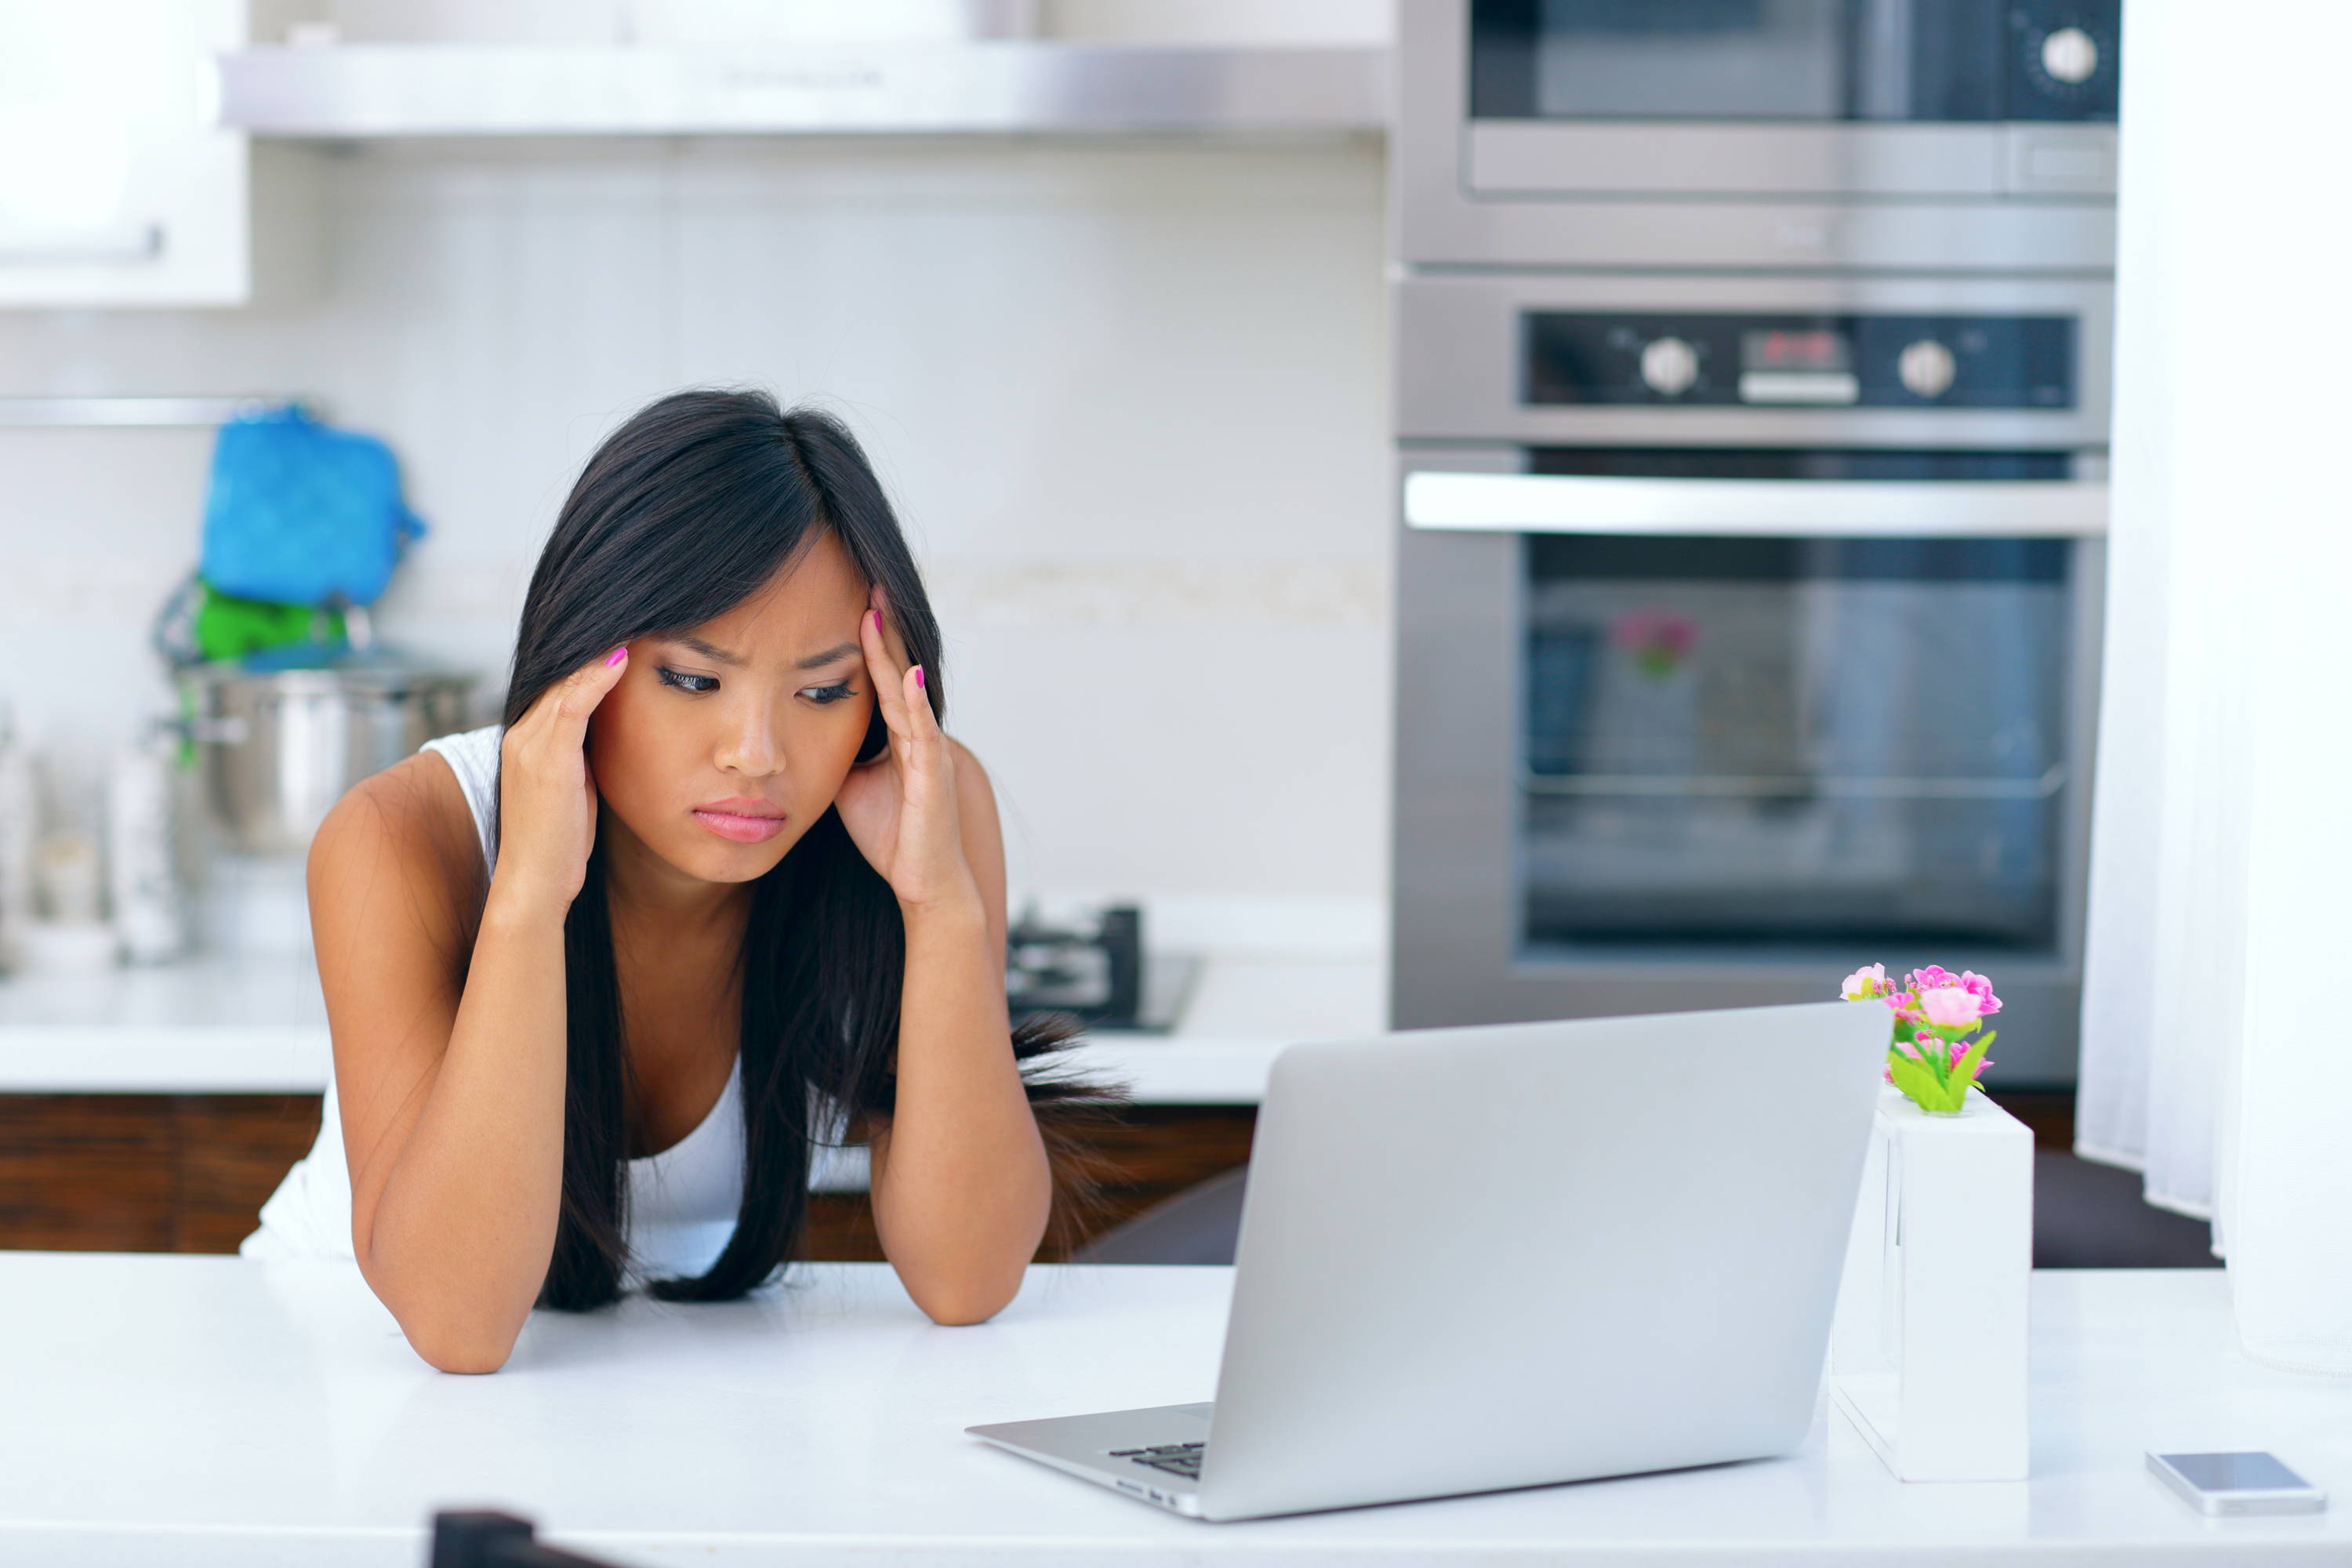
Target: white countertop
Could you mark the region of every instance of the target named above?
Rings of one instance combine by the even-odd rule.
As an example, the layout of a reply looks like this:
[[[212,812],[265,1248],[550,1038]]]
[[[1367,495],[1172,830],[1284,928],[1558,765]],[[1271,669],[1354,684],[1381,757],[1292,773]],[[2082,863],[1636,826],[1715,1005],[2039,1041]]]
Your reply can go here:
[[[992,1323],[959,1330],[929,1325],[882,1265],[803,1266],[791,1287],[726,1306],[662,1307],[639,1299],[588,1317],[535,1314],[506,1371],[488,1378],[446,1377],[418,1362],[350,1266],[154,1256],[0,1254],[0,1341],[9,1347],[7,1419],[0,1424],[0,1560],[50,1564],[416,1565],[425,1518],[435,1507],[496,1505],[534,1517],[550,1540],[625,1563],[802,1564],[866,1553],[972,1564],[1102,1562],[1835,1562],[1850,1563],[2143,1563],[2196,1555],[2234,1563],[2352,1561],[2352,1385],[2253,1366],[2235,1352],[2224,1275],[2216,1270],[2042,1273],[2033,1279],[2033,1479],[2022,1483],[1907,1486],[1893,1480],[1843,1418],[1822,1413],[1800,1454],[1786,1459],[1426,1503],[1221,1526],[1185,1521],[977,1444],[961,1433],[971,1423],[1202,1399],[1212,1393],[1231,1271],[1214,1268],[1034,1268],[1018,1300]],[[2144,1472],[2146,1448],[2270,1447],[2339,1499],[2323,1516],[2209,1521],[2191,1513]]]
[[[321,1091],[331,1073],[330,1039],[315,973],[306,956],[206,957],[151,968],[127,968],[95,976],[21,976],[0,979],[0,1092],[238,1093]],[[1373,1034],[1385,1027],[1385,966],[1375,957],[1345,953],[1211,954],[1203,958],[1175,1031],[1165,1035],[1103,1033],[1078,1049],[1082,1067],[1129,1083],[1139,1103],[1255,1103],[1261,1100],[1273,1057],[1293,1041]]]

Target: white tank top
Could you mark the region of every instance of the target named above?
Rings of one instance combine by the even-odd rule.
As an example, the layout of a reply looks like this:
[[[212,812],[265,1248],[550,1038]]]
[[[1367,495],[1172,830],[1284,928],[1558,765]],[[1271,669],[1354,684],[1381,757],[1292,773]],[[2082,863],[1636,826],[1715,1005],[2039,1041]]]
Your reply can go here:
[[[631,1284],[653,1276],[702,1273],[715,1258],[731,1233],[742,1196],[743,1139],[740,1056],[714,1108],[682,1141],[658,1154],[629,1160],[627,1240],[631,1255]],[[325,1094],[320,1135],[310,1155],[296,1163],[259,1213],[260,1227],[240,1245],[241,1255],[260,1259],[352,1258],[351,1188],[335,1089],[331,1080]],[[422,749],[440,754],[455,774],[474,820],[487,867],[495,866],[497,785],[502,726],[493,726],[429,741]],[[812,1182],[819,1184],[839,1151],[823,1144],[812,1152]]]

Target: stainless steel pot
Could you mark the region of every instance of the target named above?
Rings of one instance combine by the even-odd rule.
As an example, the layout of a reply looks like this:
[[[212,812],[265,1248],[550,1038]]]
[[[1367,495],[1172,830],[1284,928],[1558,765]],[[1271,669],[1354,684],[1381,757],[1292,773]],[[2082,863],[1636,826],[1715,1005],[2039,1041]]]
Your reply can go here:
[[[379,655],[356,657],[327,667],[257,672],[233,663],[195,667],[181,673],[192,737],[199,748],[208,813],[232,847],[257,855],[303,851],[327,812],[352,784],[412,753],[424,741],[461,729],[473,677],[425,668]]]

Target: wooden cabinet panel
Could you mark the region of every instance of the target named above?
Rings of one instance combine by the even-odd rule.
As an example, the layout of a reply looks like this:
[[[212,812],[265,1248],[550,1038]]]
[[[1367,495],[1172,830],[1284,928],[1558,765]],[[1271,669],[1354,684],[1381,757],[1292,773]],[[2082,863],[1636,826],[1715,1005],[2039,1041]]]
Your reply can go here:
[[[254,1226],[259,1205],[317,1135],[321,1098],[315,1095],[161,1096],[88,1095],[0,1095],[0,1248],[231,1253]]]
[[[875,1231],[869,1204],[865,1194],[811,1194],[798,1256],[810,1261],[881,1261],[885,1259]]]
[[[321,1101],[317,1095],[130,1096],[119,1095],[0,1095],[0,1248],[229,1253],[254,1228],[259,1206],[317,1136]],[[1097,1199],[1088,1210],[1061,1215],[1041,1257],[1051,1260],[1166,1197],[1246,1161],[1256,1114],[1253,1107],[1139,1106],[1106,1119],[1087,1130],[1097,1164]],[[864,1194],[813,1194],[802,1256],[815,1260],[879,1260],[881,1255]]]
[[[0,1095],[0,1248],[229,1253],[254,1228],[259,1206],[316,1137],[321,1103],[317,1095]],[[1247,1162],[1255,1120],[1255,1107],[1134,1106],[1089,1126],[1099,1188],[1090,1209],[1061,1214],[1039,1257],[1053,1261],[1167,1197]],[[882,1257],[864,1194],[813,1194],[801,1256],[813,1260],[879,1260]],[[2136,1236],[2164,1221],[2138,1202],[2133,1183],[2117,1179],[2113,1194],[2102,1189],[2069,1209],[2054,1190],[2046,1205],[2048,1227]],[[2072,1147],[2073,1095],[2000,1092],[1996,1098],[2032,1127],[2047,1157]],[[2202,1231],[2182,1220],[2172,1253],[2147,1252],[2149,1262],[2202,1261]],[[2080,1186],[2098,1178],[2075,1172]]]
[[[0,1246],[23,1249],[173,1251],[174,1175],[173,1123],[166,1097],[94,1095],[0,1097]]]
[[[230,1253],[255,1227],[259,1208],[296,1161],[306,1155],[319,1133],[321,1097],[307,1095],[181,1096],[173,1101],[178,1174],[173,1250],[202,1253]]]
[[[1087,1233],[1097,1236],[1160,1202],[1248,1161],[1256,1116],[1255,1106],[1130,1106],[1116,1120],[1091,1134],[1101,1163],[1101,1195],[1097,1213],[1084,1217]]]
[[[1084,1136],[1092,1149],[1097,1189],[1092,1203],[1058,1213],[1038,1256],[1041,1261],[1057,1261],[1115,1226],[1201,1182],[1247,1163],[1256,1114],[1254,1106],[1133,1106],[1087,1127]],[[866,1195],[859,1194],[813,1194],[800,1256],[819,1261],[877,1261],[883,1258]]]

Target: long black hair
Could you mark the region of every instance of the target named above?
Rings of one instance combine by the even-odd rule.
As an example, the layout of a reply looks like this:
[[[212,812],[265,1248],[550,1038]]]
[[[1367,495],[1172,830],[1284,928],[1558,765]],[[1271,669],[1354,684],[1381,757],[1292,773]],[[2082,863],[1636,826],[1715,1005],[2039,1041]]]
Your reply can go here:
[[[749,598],[828,530],[869,584],[879,584],[935,713],[945,716],[940,629],[897,519],[857,442],[837,420],[808,408],[787,411],[759,391],[696,390],[662,397],[628,420],[591,458],[563,507],[533,574],[520,620],[503,721],[513,725],[549,686],[612,647],[647,635],[679,632],[714,619]],[[650,1281],[649,1293],[674,1301],[730,1300],[762,1283],[795,1254],[805,1215],[811,1149],[850,1117],[889,1113],[906,940],[897,900],[830,807],[755,887],[740,956],[743,1196],[731,1240],[704,1275]],[[630,1084],[600,835],[566,920],[567,1069],[560,1222],[540,1305],[579,1310],[615,1300],[626,1268],[626,1101]],[[1066,1020],[1026,1021],[1011,1038],[1063,1184],[1083,1167],[1068,1122],[1109,1096],[1080,1079],[1039,1068],[1074,1033]],[[878,705],[859,755],[873,756],[886,742]]]

